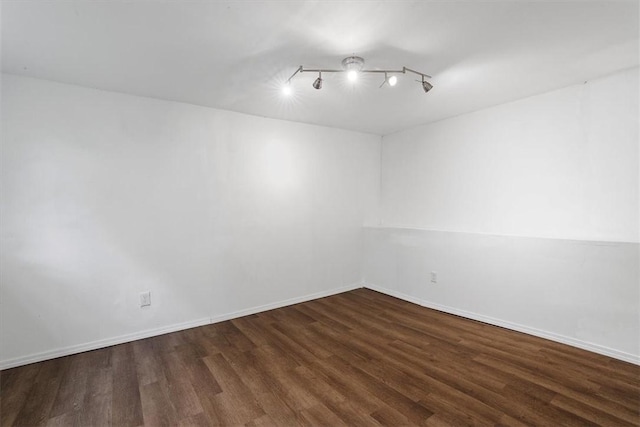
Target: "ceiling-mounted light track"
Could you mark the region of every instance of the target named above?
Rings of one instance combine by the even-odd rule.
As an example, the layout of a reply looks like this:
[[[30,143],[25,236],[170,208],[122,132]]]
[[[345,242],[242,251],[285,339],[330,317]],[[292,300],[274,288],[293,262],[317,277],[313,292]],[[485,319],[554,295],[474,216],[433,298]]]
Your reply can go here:
[[[287,88],[291,81],[298,73],[311,72],[318,73],[318,77],[314,82],[312,86],[316,89],[321,89],[323,81],[322,77],[322,73],[347,73],[347,76],[350,81],[355,81],[360,73],[373,73],[384,74],[384,80],[380,87],[386,84],[390,86],[395,86],[398,80],[397,75],[409,72],[421,76],[421,84],[425,93],[430,91],[434,86],[424,79],[432,76],[407,68],[403,66],[402,69],[394,70],[371,70],[363,69],[365,62],[363,58],[354,55],[342,59],[342,69],[310,69],[300,65],[297,69],[286,82]]]

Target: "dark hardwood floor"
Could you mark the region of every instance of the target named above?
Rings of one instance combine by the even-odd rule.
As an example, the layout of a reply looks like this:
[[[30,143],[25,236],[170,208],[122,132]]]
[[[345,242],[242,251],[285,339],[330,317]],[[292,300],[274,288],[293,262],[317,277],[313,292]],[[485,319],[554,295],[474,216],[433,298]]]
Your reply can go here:
[[[320,425],[333,426],[380,425],[460,425],[615,426],[640,425],[640,367],[553,342],[427,309],[365,289],[358,290],[238,319],[2,371],[0,375],[1,425],[120,425],[124,426],[199,425]]]

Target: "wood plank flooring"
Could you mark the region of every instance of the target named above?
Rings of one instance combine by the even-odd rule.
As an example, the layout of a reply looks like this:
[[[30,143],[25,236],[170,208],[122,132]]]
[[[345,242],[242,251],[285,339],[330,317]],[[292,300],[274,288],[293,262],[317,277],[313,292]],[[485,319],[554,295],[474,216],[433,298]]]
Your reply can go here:
[[[640,367],[553,342],[427,309],[365,289],[358,290],[237,319],[3,371],[0,375],[0,425],[160,426],[164,425],[281,426],[461,425],[614,426],[640,425]]]

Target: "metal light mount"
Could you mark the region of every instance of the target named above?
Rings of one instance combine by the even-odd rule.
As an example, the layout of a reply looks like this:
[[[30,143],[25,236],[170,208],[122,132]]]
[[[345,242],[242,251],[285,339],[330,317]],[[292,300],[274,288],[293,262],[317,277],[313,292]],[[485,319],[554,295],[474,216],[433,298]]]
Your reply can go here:
[[[289,85],[292,79],[299,73],[311,72],[318,73],[318,77],[314,82],[312,86],[316,89],[322,89],[322,73],[347,73],[350,80],[355,80],[358,74],[367,73],[384,74],[384,80],[380,87],[385,85],[394,86],[397,80],[396,74],[405,74],[408,72],[421,76],[421,85],[425,93],[429,91],[433,88],[432,84],[425,80],[425,78],[430,79],[431,76],[403,66],[402,69],[392,70],[383,70],[363,69],[365,62],[363,58],[353,55],[343,59],[341,63],[343,69],[314,69],[306,68],[302,65],[287,79],[286,84]]]
[[[341,63],[344,70],[349,71],[355,70],[356,71],[362,71],[365,62],[363,58],[356,56],[350,56],[343,59]]]

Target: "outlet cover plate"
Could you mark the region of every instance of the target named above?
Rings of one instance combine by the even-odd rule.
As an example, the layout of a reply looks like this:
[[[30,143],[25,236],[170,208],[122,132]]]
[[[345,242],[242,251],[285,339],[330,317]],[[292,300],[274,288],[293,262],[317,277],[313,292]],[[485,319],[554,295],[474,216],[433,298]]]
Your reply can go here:
[[[140,307],[146,307],[151,305],[151,298],[150,291],[148,291],[140,293]]]

